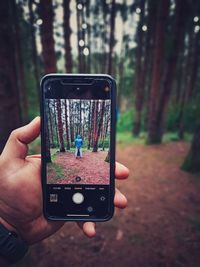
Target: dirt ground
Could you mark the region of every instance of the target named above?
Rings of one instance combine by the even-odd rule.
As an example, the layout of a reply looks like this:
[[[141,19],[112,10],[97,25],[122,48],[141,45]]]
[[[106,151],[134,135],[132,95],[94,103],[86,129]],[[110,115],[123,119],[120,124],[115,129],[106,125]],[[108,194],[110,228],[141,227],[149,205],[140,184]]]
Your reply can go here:
[[[129,202],[127,209],[121,211],[117,209],[114,217],[110,222],[98,224],[97,235],[94,239],[87,239],[78,229],[74,223],[68,223],[55,235],[38,244],[33,246],[27,256],[19,266],[49,267],[60,266],[76,267],[80,266],[85,267],[101,267],[105,266],[122,267],[180,267],[184,266],[191,267],[200,267],[200,181],[197,176],[181,171],[179,167],[188,151],[189,145],[181,142],[152,146],[134,145],[122,146],[118,146],[117,160],[128,166],[131,172],[130,178],[126,182],[122,181],[117,183],[120,189],[127,195]]]
[[[54,179],[55,175],[51,170],[48,175],[48,183],[67,184],[109,184],[109,164],[105,160],[108,152],[104,151],[92,152],[88,151],[83,153],[83,158],[76,158],[73,152],[62,152],[64,153],[59,152],[56,156],[54,163],[57,164],[63,168],[63,174],[60,179]],[[80,177],[81,180],[76,181],[76,177]]]

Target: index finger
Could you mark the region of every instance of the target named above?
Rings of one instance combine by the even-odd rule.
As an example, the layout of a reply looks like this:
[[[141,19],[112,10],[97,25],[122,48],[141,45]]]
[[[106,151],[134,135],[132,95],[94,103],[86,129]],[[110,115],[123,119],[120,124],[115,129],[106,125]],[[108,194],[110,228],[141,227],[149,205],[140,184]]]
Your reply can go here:
[[[115,175],[116,179],[127,179],[129,175],[129,173],[130,173],[128,168],[121,164],[117,162],[116,161],[115,168]]]

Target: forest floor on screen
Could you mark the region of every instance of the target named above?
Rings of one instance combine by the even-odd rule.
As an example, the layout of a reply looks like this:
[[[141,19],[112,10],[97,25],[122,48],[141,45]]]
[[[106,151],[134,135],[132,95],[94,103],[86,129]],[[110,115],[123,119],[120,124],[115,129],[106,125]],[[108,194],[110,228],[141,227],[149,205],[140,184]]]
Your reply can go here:
[[[103,151],[93,152],[88,150],[84,151],[83,149],[83,153],[82,157],[76,157],[74,151],[56,152],[52,157],[52,162],[48,163],[47,172],[47,183],[50,184],[109,184],[109,176],[110,178],[109,169],[109,164],[105,160],[109,151]]]

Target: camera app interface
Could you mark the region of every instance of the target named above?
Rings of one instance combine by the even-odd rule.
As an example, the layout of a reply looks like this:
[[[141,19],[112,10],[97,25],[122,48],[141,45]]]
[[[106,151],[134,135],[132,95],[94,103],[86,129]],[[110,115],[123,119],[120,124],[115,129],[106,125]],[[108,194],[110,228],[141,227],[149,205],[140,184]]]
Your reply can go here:
[[[69,216],[106,216],[108,211],[109,201],[110,169],[110,142],[111,120],[111,99],[78,99],[72,98],[68,99],[62,98],[46,98],[45,101],[46,130],[45,128],[46,156],[46,178],[47,190],[48,212],[51,214],[64,217]]]
[[[47,184],[63,184],[67,185],[72,184],[90,184],[105,185],[109,184],[110,176],[109,158],[110,118],[110,100],[94,100],[60,99],[46,99],[46,105],[48,124],[47,122],[48,132],[47,138],[48,142],[47,151]]]

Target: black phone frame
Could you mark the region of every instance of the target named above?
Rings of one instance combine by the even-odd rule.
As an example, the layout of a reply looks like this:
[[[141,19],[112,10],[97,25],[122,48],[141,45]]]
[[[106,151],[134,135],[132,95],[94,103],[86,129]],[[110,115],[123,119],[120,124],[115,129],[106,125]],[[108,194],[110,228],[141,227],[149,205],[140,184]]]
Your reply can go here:
[[[56,221],[86,221],[101,222],[110,220],[114,214],[114,206],[115,184],[115,158],[116,136],[116,82],[112,76],[105,74],[57,74],[51,73],[53,74],[48,74],[44,76],[41,80],[40,85],[40,104],[41,126],[41,165],[42,163],[41,170],[41,178],[43,197],[43,212],[44,216],[47,220]],[[45,139],[45,112],[44,108],[45,94],[45,89],[44,84],[47,80],[57,78],[63,79],[67,78],[78,79],[83,79],[88,78],[95,79],[102,78],[108,80],[110,84],[111,92],[111,121],[110,144],[110,179],[109,194],[110,198],[109,205],[109,211],[106,217],[101,218],[79,217],[53,217],[48,214],[46,210],[47,195],[46,194],[46,168],[45,157],[46,153],[45,146],[46,148]]]

